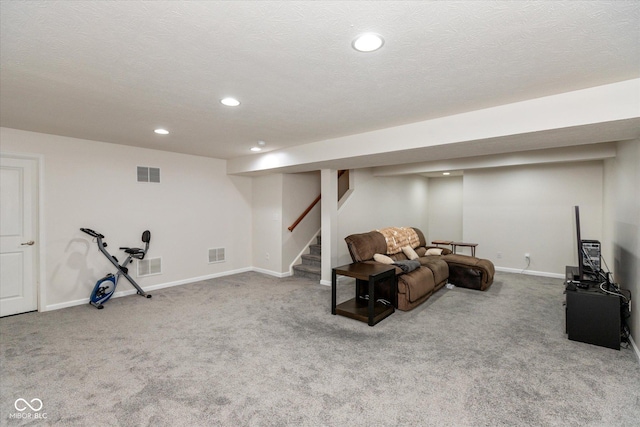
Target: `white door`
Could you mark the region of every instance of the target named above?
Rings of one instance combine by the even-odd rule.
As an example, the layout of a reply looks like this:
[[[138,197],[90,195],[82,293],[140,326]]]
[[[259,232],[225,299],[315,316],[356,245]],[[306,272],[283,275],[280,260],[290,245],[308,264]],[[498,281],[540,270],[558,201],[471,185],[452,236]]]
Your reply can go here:
[[[36,266],[37,246],[36,238],[37,192],[37,176],[38,168],[36,159],[15,158],[3,156],[0,161],[0,317],[20,313],[37,310],[38,299]]]

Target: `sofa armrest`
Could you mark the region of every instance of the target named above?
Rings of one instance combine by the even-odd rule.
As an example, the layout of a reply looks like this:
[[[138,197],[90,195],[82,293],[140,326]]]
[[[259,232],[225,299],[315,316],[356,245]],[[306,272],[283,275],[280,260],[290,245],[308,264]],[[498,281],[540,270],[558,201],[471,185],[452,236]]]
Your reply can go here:
[[[421,257],[426,256],[426,253],[428,249],[441,249],[442,251],[441,255],[447,255],[452,254],[451,250],[446,248],[435,246],[422,246],[415,249],[416,253]]]

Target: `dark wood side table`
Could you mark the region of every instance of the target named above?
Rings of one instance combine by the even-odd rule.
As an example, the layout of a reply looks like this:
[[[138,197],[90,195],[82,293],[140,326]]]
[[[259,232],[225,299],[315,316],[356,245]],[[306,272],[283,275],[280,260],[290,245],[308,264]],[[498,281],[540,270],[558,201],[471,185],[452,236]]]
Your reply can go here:
[[[471,254],[474,258],[475,256],[475,248],[479,245],[476,243],[454,242],[451,243],[453,250],[454,255],[458,246],[465,247],[470,247],[471,249]]]
[[[442,245],[451,245],[451,249],[453,253],[453,249],[454,251],[453,244],[455,242],[448,240],[433,240],[431,243],[437,246]]]
[[[334,315],[338,314],[361,321],[367,322],[369,326],[373,326],[394,312],[397,305],[397,280],[395,272],[395,267],[391,265],[360,263],[355,263],[334,268],[332,268],[332,298],[331,313]],[[337,275],[341,275],[351,277],[356,279],[356,293],[355,298],[336,305]],[[393,301],[389,301],[392,305],[386,305],[376,300],[375,295],[375,291],[376,283],[391,280],[392,291],[391,293]],[[363,286],[368,286],[368,299],[363,299],[359,293]]]

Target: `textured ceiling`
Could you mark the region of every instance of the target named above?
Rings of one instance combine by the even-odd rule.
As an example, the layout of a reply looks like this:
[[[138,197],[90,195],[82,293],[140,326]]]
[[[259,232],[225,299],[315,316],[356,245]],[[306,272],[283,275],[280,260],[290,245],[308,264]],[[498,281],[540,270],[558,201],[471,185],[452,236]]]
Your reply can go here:
[[[483,1],[403,2],[316,1],[312,2],[122,1],[2,1],[0,13],[0,126],[227,159],[246,155],[257,140],[265,140],[271,150],[640,77],[640,3],[636,1],[504,2]],[[367,30],[383,34],[386,45],[376,53],[357,53],[350,47],[354,36]],[[224,96],[235,96],[243,103],[237,108],[224,107],[217,101]],[[155,127],[165,127],[172,132],[167,137],[153,134]]]

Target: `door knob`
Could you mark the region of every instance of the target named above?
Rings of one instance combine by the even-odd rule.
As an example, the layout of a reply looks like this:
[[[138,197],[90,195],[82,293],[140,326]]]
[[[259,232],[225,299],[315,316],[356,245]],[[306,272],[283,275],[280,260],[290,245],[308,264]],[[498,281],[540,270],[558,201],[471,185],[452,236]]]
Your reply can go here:
[[[23,245],[27,245],[31,246],[35,244],[35,241],[31,240],[30,241],[23,243],[20,244]]]

